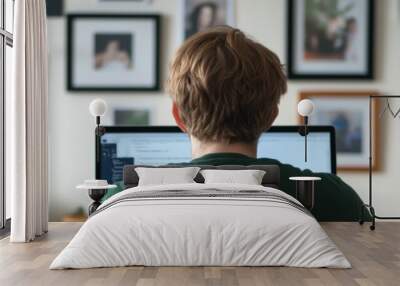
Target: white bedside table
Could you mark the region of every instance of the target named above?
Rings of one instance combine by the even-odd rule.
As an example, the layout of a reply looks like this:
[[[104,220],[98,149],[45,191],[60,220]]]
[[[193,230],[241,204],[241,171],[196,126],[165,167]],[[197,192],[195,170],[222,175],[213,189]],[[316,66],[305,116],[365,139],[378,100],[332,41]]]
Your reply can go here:
[[[83,184],[76,187],[77,189],[88,190],[88,194],[90,198],[94,201],[88,208],[89,217],[93,212],[94,212],[98,209],[97,208],[101,205],[100,199],[106,194],[108,189],[116,188],[117,186],[118,185],[113,185],[95,186],[91,186]]]

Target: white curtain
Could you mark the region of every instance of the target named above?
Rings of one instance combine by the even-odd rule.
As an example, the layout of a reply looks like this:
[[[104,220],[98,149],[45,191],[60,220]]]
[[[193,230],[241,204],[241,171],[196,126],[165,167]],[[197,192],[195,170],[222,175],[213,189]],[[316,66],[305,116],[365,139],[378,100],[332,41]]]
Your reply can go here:
[[[46,232],[48,228],[48,166],[47,151],[48,147],[47,124],[47,101],[48,97],[47,62],[47,37],[45,0],[17,0],[15,4],[13,60],[14,58],[13,83],[13,91],[9,100],[11,108],[7,114],[9,127],[6,136],[10,136],[8,149],[9,154],[8,158],[9,176],[11,192],[11,233],[10,242],[27,242],[32,240]]]

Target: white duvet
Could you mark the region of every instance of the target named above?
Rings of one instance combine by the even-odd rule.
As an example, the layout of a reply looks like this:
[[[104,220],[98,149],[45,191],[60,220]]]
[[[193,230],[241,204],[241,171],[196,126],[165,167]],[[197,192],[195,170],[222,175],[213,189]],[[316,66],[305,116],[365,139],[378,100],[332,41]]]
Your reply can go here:
[[[283,196],[296,202],[293,198],[278,190],[255,185],[211,184],[181,184],[173,185],[138,187],[128,189],[110,198],[100,206],[103,210],[89,218],[72,240],[51,264],[50,269],[106,267],[126,266],[131,265],[160,266],[278,266],[350,268],[350,264],[313,217],[290,205],[260,199],[228,198],[158,198],[118,202],[113,204],[119,198],[132,192],[181,190],[203,190],[207,188],[216,188],[220,190],[259,190]]]

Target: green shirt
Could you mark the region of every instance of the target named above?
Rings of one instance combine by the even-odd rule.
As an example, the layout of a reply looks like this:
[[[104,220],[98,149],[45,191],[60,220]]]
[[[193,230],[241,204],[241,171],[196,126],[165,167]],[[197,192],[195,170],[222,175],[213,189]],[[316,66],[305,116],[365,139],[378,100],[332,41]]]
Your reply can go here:
[[[188,164],[199,165],[279,165],[281,174],[280,181],[280,189],[285,192],[293,196],[295,195],[295,183],[289,180],[289,177],[296,176],[317,176],[323,179],[316,183],[315,204],[312,213],[319,221],[355,221],[359,220],[363,203],[357,193],[337,176],[332,174],[324,173],[314,173],[309,170],[302,170],[291,165],[282,163],[274,159],[262,158],[255,159],[238,153],[215,153],[205,155],[199,158],[193,160]]]

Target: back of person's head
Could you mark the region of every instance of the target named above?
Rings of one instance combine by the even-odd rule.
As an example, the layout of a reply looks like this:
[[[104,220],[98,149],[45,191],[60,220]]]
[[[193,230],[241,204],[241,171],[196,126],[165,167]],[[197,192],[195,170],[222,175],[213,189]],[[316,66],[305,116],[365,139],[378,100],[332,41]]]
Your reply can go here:
[[[278,113],[278,106],[281,95],[285,93],[287,87],[286,78],[278,57],[266,47],[246,37],[240,30],[229,27],[218,27],[193,35],[181,46],[172,62],[169,81],[169,90],[182,123],[189,134],[204,142],[220,142],[229,144],[243,142],[249,143],[256,142],[260,135],[271,126]]]

